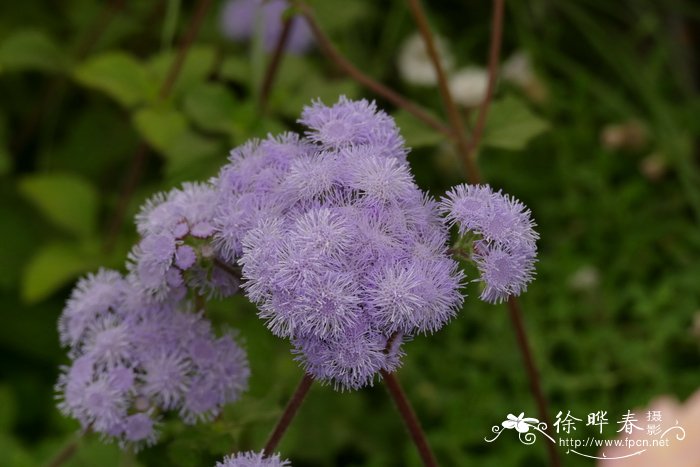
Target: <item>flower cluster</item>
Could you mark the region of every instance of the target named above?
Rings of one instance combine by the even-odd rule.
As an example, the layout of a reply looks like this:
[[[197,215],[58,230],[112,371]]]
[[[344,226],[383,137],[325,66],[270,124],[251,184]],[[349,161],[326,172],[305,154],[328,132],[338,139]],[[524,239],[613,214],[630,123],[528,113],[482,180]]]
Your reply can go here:
[[[332,382],[336,388],[355,389],[371,383],[380,370],[392,371],[399,363],[401,339],[419,333],[434,332],[455,315],[463,300],[459,290],[463,276],[456,263],[447,254],[447,233],[439,214],[437,203],[421,191],[415,183],[406,160],[407,151],[393,119],[365,100],[353,102],[343,98],[330,107],[317,102],[305,109],[299,121],[309,129],[304,137],[289,134],[247,144],[233,151],[228,165],[224,167],[216,181],[218,193],[215,240],[220,255],[230,261],[238,260],[242,267],[244,286],[248,298],[259,306],[259,313],[274,334],[291,340],[305,369],[318,380]]]
[[[282,460],[279,454],[275,454],[267,456],[262,452],[254,452],[250,451],[235,454],[230,456],[226,456],[221,462],[217,462],[216,467],[291,467],[291,463],[287,460]]]
[[[229,0],[224,5],[220,19],[221,30],[224,36],[235,41],[243,41],[252,38],[259,27],[261,29],[263,46],[268,51],[273,51],[283,30],[283,16],[288,6],[287,0]],[[310,49],[313,44],[313,35],[307,23],[299,18],[293,18],[291,28],[286,45],[287,51],[296,54],[302,54]]]
[[[512,295],[516,296],[526,289],[528,284],[533,278],[537,251],[536,242],[538,235],[534,228],[535,224],[528,209],[519,201],[501,192],[495,192],[487,185],[467,185],[463,184],[452,188],[441,201],[441,209],[451,225],[457,225],[461,235],[474,234],[474,238],[469,253],[479,269],[481,279],[485,286],[481,294],[481,299],[491,303],[500,303]]]
[[[213,219],[215,212],[216,193],[208,184],[184,183],[181,189],[174,189],[167,193],[159,193],[145,203],[136,217],[137,230],[141,235],[141,240],[129,255],[128,267],[133,284],[142,292],[157,300],[183,298],[190,289],[202,296],[231,296],[238,290],[238,279],[217,264],[221,265],[211,246],[211,238],[214,232]]]
[[[156,437],[155,424],[161,411],[176,411],[186,423],[211,419],[219,413],[222,406],[238,398],[247,385],[249,371],[245,353],[235,342],[231,333],[218,338],[213,334],[210,323],[200,314],[193,312],[187,302],[177,301],[154,302],[149,300],[126,279],[115,271],[101,270],[96,274],[81,279],[74,290],[59,321],[61,343],[69,348],[70,366],[64,368],[58,382],[61,401],[59,407],[64,413],[77,419],[85,429],[89,428],[107,438],[117,438],[121,444],[141,445],[154,443]]]

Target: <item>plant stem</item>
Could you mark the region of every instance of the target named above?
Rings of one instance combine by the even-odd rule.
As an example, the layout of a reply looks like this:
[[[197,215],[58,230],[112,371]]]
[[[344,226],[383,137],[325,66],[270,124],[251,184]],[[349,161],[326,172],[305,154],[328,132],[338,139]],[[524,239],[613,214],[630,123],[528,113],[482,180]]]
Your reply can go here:
[[[493,8],[491,30],[490,47],[488,69],[488,80],[486,94],[484,100],[479,107],[475,125],[468,148],[468,157],[476,161],[476,151],[480,143],[485,128],[487,115],[492,101],[498,74],[502,39],[504,8],[504,0],[493,0]]]
[[[314,380],[311,376],[305,373],[297,388],[288,402],[281,416],[269,437],[262,452],[268,455],[272,454],[278,445],[305,398]]]
[[[286,17],[283,23],[283,27],[270,60],[266,69],[260,94],[259,107],[261,112],[265,112],[271,90],[284,54],[288,39],[294,26],[292,17]]]
[[[412,114],[427,125],[451,138],[455,137],[451,129],[424,109],[393,90],[363,73],[341,54],[333,45],[328,37],[321,29],[310,7],[303,3],[296,4],[305,18],[320,48],[330,61],[334,63],[346,74],[359,83],[398,107],[403,109]]]
[[[114,248],[125,217],[129,202],[135,191],[141,176],[148,153],[147,145],[142,142],[137,148],[132,159],[127,175],[120,194],[119,200],[107,232],[104,250],[108,252]],[[159,91],[159,98],[164,101],[170,94],[176,82],[190,48],[198,34],[207,12],[211,5],[211,0],[199,0],[193,17],[179,47],[178,52]]]
[[[539,373],[533,357],[524,324],[521,309],[519,303],[516,298],[511,296],[507,301],[510,317],[515,331],[517,343],[524,362],[530,386],[531,392],[536,402],[539,418],[547,424],[546,432],[552,437],[552,434],[547,401],[542,390]],[[557,467],[561,465],[555,445],[551,443],[544,443],[547,447],[550,461],[550,465]]]
[[[46,467],[59,467],[70,460],[75,454],[79,446],[80,435],[79,433],[76,437],[66,444],[63,447],[46,465]]]
[[[430,447],[425,434],[421,427],[420,423],[396,376],[382,369],[381,373],[387,389],[403,419],[405,425],[418,450],[420,456],[423,462],[426,467],[435,467],[438,465],[435,457]]]
[[[422,4],[421,0],[408,0],[409,7],[425,44],[428,54],[437,75],[439,91],[455,138],[455,143],[464,163],[467,173],[467,178],[470,183],[478,183],[481,177],[475,155],[472,154],[465,132],[465,127],[458,108],[451,94],[448,83],[447,76],[442,66],[429,23]]]

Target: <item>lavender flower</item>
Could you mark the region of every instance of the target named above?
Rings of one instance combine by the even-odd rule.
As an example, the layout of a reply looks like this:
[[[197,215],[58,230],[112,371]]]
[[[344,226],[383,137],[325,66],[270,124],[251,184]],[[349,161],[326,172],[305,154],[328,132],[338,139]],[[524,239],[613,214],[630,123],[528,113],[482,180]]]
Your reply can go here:
[[[220,27],[224,36],[235,41],[243,41],[251,38],[258,27],[262,28],[263,44],[267,51],[272,51],[275,47],[283,30],[283,15],[288,5],[285,0],[229,0],[224,5],[220,19]],[[287,51],[296,54],[302,54],[308,51],[313,44],[313,35],[307,23],[299,18],[293,18],[290,34],[287,40]]]
[[[188,423],[211,419],[219,413],[223,405],[236,400],[247,386],[249,371],[245,353],[235,342],[231,333],[215,338],[208,321],[203,316],[193,313],[187,303],[174,301],[152,302],[116,272],[103,270],[80,281],[73,293],[59,322],[63,344],[68,346],[72,364],[63,368],[57,385],[60,411],[77,419],[84,428],[90,427],[108,439],[117,439],[121,445],[129,444],[138,447],[154,443],[157,437],[157,411],[174,410]]]
[[[263,452],[255,452],[249,451],[234,454],[226,457],[215,465],[215,467],[291,467],[291,463],[287,460],[282,460],[279,454],[275,454],[266,456]]]
[[[167,193],[158,193],[146,202],[136,217],[136,226],[143,239],[130,252],[127,266],[131,273],[130,282],[144,293],[160,301],[173,296],[184,296],[189,288],[194,289],[199,295],[226,296],[234,294],[238,288],[238,282],[236,278],[222,272],[216,265],[217,258],[208,242],[215,231],[214,222],[216,194],[211,186],[197,183],[184,183],[181,189],[174,189]]]
[[[499,303],[511,296],[516,296],[526,289],[528,283],[532,281],[537,252],[536,241],[538,237],[530,211],[520,201],[500,192],[495,192],[487,185],[467,185],[463,184],[455,187],[443,197],[440,208],[445,215],[449,224],[457,226],[461,235],[476,234],[470,254],[477,266],[485,286],[481,294],[481,299],[491,303]]]
[[[437,203],[417,188],[406,161],[407,151],[393,119],[366,101],[351,102],[343,97],[330,108],[318,102],[303,110],[300,122],[310,127],[305,139],[290,135],[249,143],[233,151],[229,162],[214,181],[218,196],[214,241],[222,258],[242,266],[246,295],[259,306],[259,314],[274,334],[292,340],[298,360],[311,375],[340,389],[355,389],[371,383],[380,370],[393,371],[400,362],[400,341],[417,333],[435,332],[454,316],[463,302],[459,290],[463,276],[446,252],[447,232],[440,220]],[[390,345],[394,335],[400,335],[398,346]]]

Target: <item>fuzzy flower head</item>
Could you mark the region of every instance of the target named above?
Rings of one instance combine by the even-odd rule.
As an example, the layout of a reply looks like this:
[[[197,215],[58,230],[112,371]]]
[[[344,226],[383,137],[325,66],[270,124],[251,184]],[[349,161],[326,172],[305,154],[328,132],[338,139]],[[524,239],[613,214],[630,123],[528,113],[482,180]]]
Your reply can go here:
[[[289,135],[249,143],[233,151],[229,163],[214,181],[218,195],[214,240],[222,257],[241,265],[246,295],[259,307],[259,314],[274,334],[292,340],[299,361],[311,375],[340,389],[355,389],[372,383],[380,370],[392,371],[400,362],[400,338],[438,330],[455,315],[463,301],[459,290],[463,276],[446,252],[447,234],[439,215],[437,203],[418,189],[405,158],[407,151],[393,119],[368,101],[351,101],[343,97],[331,107],[316,101],[303,111],[300,122],[308,127],[305,139]]]
[[[469,185],[463,184],[455,187],[442,198],[441,209],[449,225],[456,225],[461,236],[474,235],[469,254],[478,267],[484,287],[480,298],[490,303],[499,303],[511,296],[516,296],[525,290],[534,277],[534,265],[537,254],[536,240],[540,237],[534,229],[535,225],[530,212],[521,202],[501,192],[495,192],[487,185]]]
[[[71,364],[63,368],[57,386],[61,412],[77,419],[85,429],[89,427],[107,439],[117,439],[121,445],[139,447],[154,443],[157,437],[158,412],[175,410],[186,423],[210,420],[219,413],[223,405],[236,400],[247,386],[249,371],[245,353],[230,333],[220,337],[215,336],[208,321],[202,316],[193,312],[187,303],[151,301],[116,272],[103,270],[80,281],[69,301],[59,321],[62,343],[68,347]]]
[[[280,454],[265,455],[264,452],[257,452],[250,451],[233,454],[235,455],[226,456],[223,460],[216,463],[215,467],[291,467],[291,463],[287,460],[281,459]]]
[[[143,293],[161,301],[169,297],[185,295],[190,288],[203,296],[230,296],[238,290],[238,279],[226,274],[216,266],[217,258],[209,244],[215,230],[214,222],[216,194],[210,185],[198,183],[186,183],[180,188],[176,188],[166,193],[158,193],[145,203],[136,217],[137,228],[142,238],[129,255],[130,282]]]
[[[264,49],[268,51],[273,51],[283,30],[283,16],[288,6],[286,0],[228,0],[224,5],[220,18],[220,28],[223,35],[231,40],[239,42],[251,39],[259,29],[262,35]],[[314,42],[312,33],[307,23],[300,18],[293,18],[290,34],[287,40],[287,51],[296,54],[303,54],[311,48]]]

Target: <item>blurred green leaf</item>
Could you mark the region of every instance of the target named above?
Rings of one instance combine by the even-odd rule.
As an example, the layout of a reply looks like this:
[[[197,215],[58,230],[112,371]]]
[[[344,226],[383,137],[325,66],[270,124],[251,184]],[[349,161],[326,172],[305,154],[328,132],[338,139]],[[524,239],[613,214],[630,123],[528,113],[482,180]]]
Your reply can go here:
[[[524,101],[513,96],[507,96],[500,100],[493,102],[488,114],[483,140],[483,145],[499,148],[513,150],[521,150],[534,138],[549,128],[549,123],[533,113]]]
[[[23,300],[28,303],[35,303],[44,299],[61,287],[77,277],[81,274],[94,268],[97,260],[94,255],[86,253],[82,248],[75,244],[53,243],[41,248],[25,267],[22,284],[21,295]]]
[[[172,87],[171,95],[178,96],[195,85],[204,81],[208,74],[212,72],[216,61],[216,54],[212,46],[208,46],[196,45],[191,47]],[[176,51],[171,50],[157,55],[150,60],[147,65],[152,80],[158,83],[159,87],[168,79],[168,75],[176,56]]]
[[[94,187],[83,179],[71,174],[37,174],[26,176],[20,180],[18,186],[20,193],[37,207],[43,213],[45,217],[56,225],[79,236],[86,237],[95,232],[97,219],[98,201],[98,194]]]
[[[406,145],[410,148],[418,148],[428,146],[433,146],[445,141],[446,137],[435,130],[429,127],[412,115],[404,110],[400,110],[392,114],[395,120],[397,125],[400,129],[401,134],[406,141]]]
[[[134,125],[147,142],[155,148],[162,154],[167,154],[174,141],[177,137],[188,129],[187,121],[182,113],[170,107],[161,107],[157,108],[149,107],[137,111],[133,116]]]
[[[188,117],[198,126],[206,130],[217,131],[227,133],[231,133],[233,125],[233,119],[236,113],[237,102],[233,95],[225,86],[218,84],[201,83],[188,91],[184,98],[184,110]]]
[[[244,85],[247,85],[251,75],[251,64],[247,57],[236,55],[228,55],[223,61],[219,70],[219,74],[222,78],[237,82]]]
[[[6,384],[0,384],[0,432],[6,432],[12,429],[17,417],[16,400],[11,386]]]
[[[0,71],[13,71],[34,70],[52,72],[61,71],[65,66],[67,61],[61,49],[44,32],[33,30],[20,30],[4,40],[0,46]]]
[[[32,457],[27,449],[26,449],[15,439],[9,435],[4,433],[0,433],[0,465],[16,467],[36,467],[37,463]]]
[[[132,107],[149,99],[155,95],[155,88],[142,64],[129,54],[122,52],[108,52],[91,58],[77,67],[74,71],[74,77],[80,84],[96,89],[105,93],[126,107]]]

